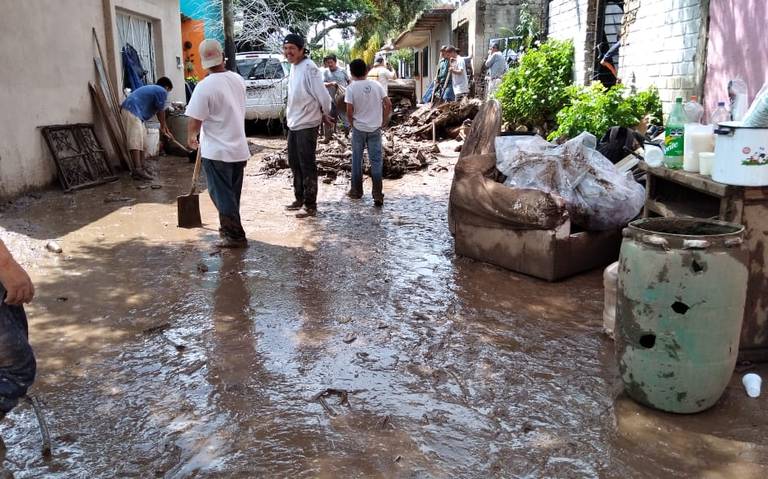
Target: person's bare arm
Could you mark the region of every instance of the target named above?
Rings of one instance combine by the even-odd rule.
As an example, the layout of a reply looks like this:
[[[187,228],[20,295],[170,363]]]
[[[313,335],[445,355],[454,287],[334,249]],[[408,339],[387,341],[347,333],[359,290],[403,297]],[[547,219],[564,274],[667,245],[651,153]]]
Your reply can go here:
[[[346,103],[346,109],[348,121],[350,125],[350,128],[354,128],[354,108],[353,104],[349,103]]]
[[[191,117],[190,116],[188,124],[188,145],[192,150],[196,150],[199,148],[198,135],[201,129],[202,121]]]
[[[383,120],[384,118],[383,124],[386,125],[390,122],[389,121],[393,106],[391,100],[388,96],[383,98]]]
[[[10,305],[18,305],[31,302],[35,293],[34,287],[28,274],[14,259],[2,241],[0,239],[0,280],[7,293],[4,302]]]
[[[160,133],[169,137],[173,137],[167,125],[166,121],[166,117],[165,110],[159,110],[157,113],[157,117],[160,124]]]

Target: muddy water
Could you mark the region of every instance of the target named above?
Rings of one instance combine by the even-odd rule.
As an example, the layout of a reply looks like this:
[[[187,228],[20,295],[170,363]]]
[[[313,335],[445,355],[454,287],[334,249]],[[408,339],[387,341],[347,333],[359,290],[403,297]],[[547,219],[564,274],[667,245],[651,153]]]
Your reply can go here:
[[[31,272],[38,287],[38,299],[28,310],[41,371],[34,392],[44,403],[54,442],[53,459],[43,459],[32,411],[20,406],[0,428],[9,449],[6,465],[18,478],[123,477],[392,477],[396,478],[491,477],[766,477],[768,473],[768,404],[745,399],[736,377],[718,406],[698,416],[672,416],[643,409],[621,395],[610,342],[601,335],[602,286],[599,272],[552,285],[454,256],[446,222],[446,205],[451,173],[428,172],[385,184],[386,206],[375,211],[371,199],[347,201],[343,183],[322,185],[319,218],[299,221],[281,210],[292,199],[288,177],[262,178],[255,161],[249,165],[242,213],[252,246],[244,252],[216,251],[216,216],[208,198],[201,195],[206,230],[189,231],[175,228],[175,196],[185,190],[191,168],[184,160],[169,158],[159,164],[161,189],[137,190],[129,180],[70,195],[51,192],[4,207],[0,220],[5,237]],[[43,245],[50,237],[58,239],[65,251],[61,256],[46,252]],[[348,390],[348,403],[332,393],[320,400],[314,398],[327,389]],[[281,146],[278,140],[258,139],[265,152]]]

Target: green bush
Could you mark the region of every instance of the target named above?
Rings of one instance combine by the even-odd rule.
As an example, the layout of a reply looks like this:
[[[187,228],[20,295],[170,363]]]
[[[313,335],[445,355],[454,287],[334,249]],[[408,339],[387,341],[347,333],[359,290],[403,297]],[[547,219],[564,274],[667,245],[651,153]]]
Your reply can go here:
[[[610,128],[614,126],[629,127],[636,127],[646,115],[650,115],[652,124],[662,124],[662,107],[658,92],[654,87],[636,94],[627,94],[626,89],[623,85],[617,85],[607,90],[600,82],[595,82],[590,86],[571,86],[566,89],[570,102],[557,113],[558,128],[548,136],[549,141],[563,137],[573,138],[586,130],[599,138]]]
[[[523,56],[518,66],[508,71],[495,95],[501,104],[504,121],[517,125],[542,128],[545,132],[547,124],[566,103],[568,98],[567,87],[572,83],[572,75],[574,51],[572,41],[549,40],[537,48],[527,51]]]

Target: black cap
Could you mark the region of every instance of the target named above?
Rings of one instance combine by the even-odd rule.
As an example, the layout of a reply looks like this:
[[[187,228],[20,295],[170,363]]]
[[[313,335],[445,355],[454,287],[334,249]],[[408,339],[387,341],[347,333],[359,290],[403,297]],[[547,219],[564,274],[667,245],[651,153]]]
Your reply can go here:
[[[284,38],[283,45],[290,44],[294,45],[300,49],[304,49],[305,45],[305,41],[303,37],[297,34],[291,33]]]

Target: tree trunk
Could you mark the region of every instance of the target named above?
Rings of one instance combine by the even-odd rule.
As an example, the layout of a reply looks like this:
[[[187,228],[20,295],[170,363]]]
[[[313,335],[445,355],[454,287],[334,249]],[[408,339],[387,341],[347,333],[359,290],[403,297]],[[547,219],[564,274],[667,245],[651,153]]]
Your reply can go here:
[[[226,68],[231,71],[237,71],[236,62],[236,49],[234,39],[234,20],[233,15],[232,0],[222,0],[223,18],[223,22],[225,41],[224,47],[226,60]]]

